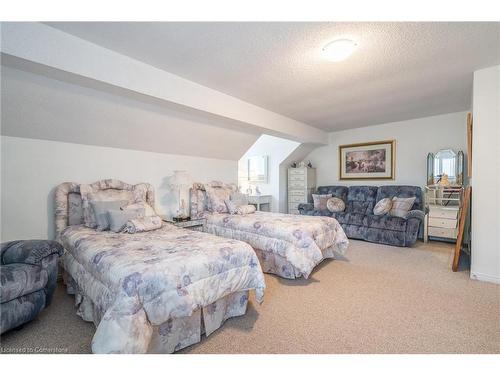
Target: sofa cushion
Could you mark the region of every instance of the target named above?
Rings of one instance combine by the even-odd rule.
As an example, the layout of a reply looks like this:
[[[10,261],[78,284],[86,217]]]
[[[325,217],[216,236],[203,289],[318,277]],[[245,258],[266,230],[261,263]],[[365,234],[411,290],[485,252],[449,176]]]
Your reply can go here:
[[[348,212],[362,214],[371,214],[373,210],[374,205],[373,202],[353,201],[349,201],[348,203],[347,210]]]
[[[399,231],[406,231],[407,220],[403,218],[394,216],[386,215],[379,216],[375,215],[367,215],[367,223],[369,228],[374,228],[379,229]]]
[[[356,213],[350,212],[349,215],[348,223],[352,225],[364,226],[368,226],[367,217],[368,216],[363,213]]]
[[[414,197],[416,198],[411,210],[423,210],[422,192],[420,187],[416,186],[398,185],[385,185],[385,186],[379,186],[376,198],[377,202],[384,198],[389,198],[391,199],[395,197],[404,198],[409,198]]]
[[[314,216],[333,216],[331,212],[327,209],[323,210],[315,210],[311,211],[311,215]]]
[[[3,303],[31,293],[44,288],[46,286],[48,279],[47,271],[42,269],[40,266],[34,265],[15,263],[6,265],[2,265],[0,275],[0,297],[1,303]]]
[[[364,214],[371,214],[375,205],[376,197],[378,188],[375,186],[352,186],[348,188],[348,197],[347,211],[350,212]]]
[[[317,194],[331,194],[333,198],[334,197],[341,199],[346,203],[347,203],[348,188],[347,186],[321,186],[317,188]]]
[[[376,199],[378,187],[374,186],[350,186],[348,189],[348,198],[347,196],[348,201],[365,201],[374,202]]]
[[[344,211],[342,212],[333,212],[328,211],[330,215],[334,218],[341,224],[348,224],[349,220],[349,213]]]

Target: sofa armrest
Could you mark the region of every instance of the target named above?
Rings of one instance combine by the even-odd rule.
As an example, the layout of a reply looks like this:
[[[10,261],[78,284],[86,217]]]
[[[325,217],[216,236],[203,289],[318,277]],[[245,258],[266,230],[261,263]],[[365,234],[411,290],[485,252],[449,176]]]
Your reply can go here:
[[[303,214],[309,211],[315,210],[314,209],[314,205],[311,203],[300,203],[298,206],[298,210],[300,214]]]
[[[412,210],[407,213],[406,217],[407,223],[405,237],[405,246],[412,246],[416,241],[419,235],[420,230],[423,226],[424,216],[424,212],[420,210]]]
[[[64,251],[62,245],[55,241],[41,240],[23,240],[19,241],[14,241],[3,243],[1,245],[1,264],[21,263],[35,265],[43,266],[42,261],[46,258],[54,254],[61,256]]]
[[[405,218],[408,220],[413,218],[418,219],[421,221],[425,220],[424,219],[424,212],[420,210],[412,210],[408,212]]]

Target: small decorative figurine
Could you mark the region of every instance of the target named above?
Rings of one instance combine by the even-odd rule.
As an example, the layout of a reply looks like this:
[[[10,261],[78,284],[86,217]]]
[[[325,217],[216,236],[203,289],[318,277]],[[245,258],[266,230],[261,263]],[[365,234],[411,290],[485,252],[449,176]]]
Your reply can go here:
[[[313,167],[311,161],[309,161],[307,165],[310,169],[311,168]]]
[[[291,166],[292,168],[296,168],[297,167],[297,163],[296,162],[292,162]]]
[[[302,168],[306,166],[305,162],[303,161],[302,160],[299,164],[300,165],[298,166]]]
[[[246,190],[247,195],[252,195],[252,188],[249,186]]]
[[[261,195],[261,192],[258,186],[256,186],[255,189],[256,195],[259,196]]]
[[[439,180],[439,185],[444,187],[446,186],[450,186],[450,182],[447,174],[442,174],[440,181]]]

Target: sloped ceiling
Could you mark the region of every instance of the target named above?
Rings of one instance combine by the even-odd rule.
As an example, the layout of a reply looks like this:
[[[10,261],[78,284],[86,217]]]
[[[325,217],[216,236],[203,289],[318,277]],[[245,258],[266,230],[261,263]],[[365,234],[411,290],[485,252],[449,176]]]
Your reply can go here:
[[[255,141],[259,135],[245,132],[240,132],[212,124],[205,118],[197,118],[182,112],[144,102],[62,81],[29,72],[8,67],[4,65],[1,72],[1,108],[2,135],[49,140],[146,151],[233,160],[238,160]]]
[[[78,22],[74,23],[49,23],[54,27],[193,81],[310,125],[329,131],[366,126],[470,109],[470,104],[473,71],[500,63],[500,23],[472,22],[441,23],[436,22],[364,23],[302,23],[298,22],[238,23],[167,23]],[[328,42],[340,38],[349,38],[358,42],[359,48],[351,57],[341,63],[333,63],[322,59],[321,50]]]

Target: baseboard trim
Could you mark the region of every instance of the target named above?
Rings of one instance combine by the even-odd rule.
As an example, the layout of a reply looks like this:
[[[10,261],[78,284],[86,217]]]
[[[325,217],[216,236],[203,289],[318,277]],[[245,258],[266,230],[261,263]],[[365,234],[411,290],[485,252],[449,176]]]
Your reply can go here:
[[[500,284],[500,277],[492,275],[475,272],[471,272],[470,277],[475,280],[493,283],[498,284]]]

